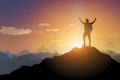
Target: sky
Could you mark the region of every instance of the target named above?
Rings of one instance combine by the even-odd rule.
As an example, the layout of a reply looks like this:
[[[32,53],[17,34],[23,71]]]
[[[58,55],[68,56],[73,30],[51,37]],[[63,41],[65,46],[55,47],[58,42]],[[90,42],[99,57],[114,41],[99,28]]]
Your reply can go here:
[[[120,26],[119,22],[120,16],[120,0],[0,0],[0,50],[6,51],[10,51],[16,54],[22,50],[27,49],[31,51],[31,52],[35,51],[41,47],[43,46],[50,49],[54,50],[60,53],[63,53],[68,51],[75,47],[82,46],[83,42],[82,38],[84,30],[84,25],[80,23],[78,17],[82,17],[81,18],[84,22],[86,18],[89,18],[91,22],[92,21],[96,18],[97,18],[96,22],[93,24],[92,39],[92,46],[93,46],[101,50],[112,50],[118,52],[120,52],[120,34]]]

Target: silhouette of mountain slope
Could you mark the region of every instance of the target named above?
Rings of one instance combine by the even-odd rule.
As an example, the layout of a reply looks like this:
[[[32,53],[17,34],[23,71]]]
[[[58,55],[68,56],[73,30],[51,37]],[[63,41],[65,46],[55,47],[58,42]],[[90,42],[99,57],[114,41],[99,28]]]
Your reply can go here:
[[[81,80],[85,79],[98,80],[107,80],[109,79],[116,80],[120,79],[119,75],[120,71],[120,64],[118,63],[109,56],[105,54],[102,53],[95,48],[93,47],[84,47],[80,48],[75,48],[73,49],[69,52],[61,56],[57,56],[53,58],[48,58],[44,60],[39,64],[37,64],[31,67],[25,66],[24,66],[17,70],[12,72],[11,74],[6,75],[2,75],[0,76],[0,80],[50,80]]]
[[[27,66],[31,66],[35,64],[39,64],[40,62],[46,58],[50,58],[54,56],[56,54],[48,52],[41,53],[43,52],[33,53],[35,52],[30,53],[29,50],[24,50],[20,52],[18,53],[20,54],[15,55],[8,51],[0,51],[0,75],[8,74],[24,65]]]

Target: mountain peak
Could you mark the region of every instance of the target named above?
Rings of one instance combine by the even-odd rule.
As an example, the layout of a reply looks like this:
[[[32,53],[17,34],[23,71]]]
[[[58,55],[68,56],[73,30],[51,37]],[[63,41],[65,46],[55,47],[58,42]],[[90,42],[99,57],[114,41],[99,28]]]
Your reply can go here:
[[[18,53],[19,56],[23,55],[27,55],[30,54],[29,50],[26,50],[26,49]]]
[[[51,69],[54,70],[55,70],[56,73],[58,73],[63,76],[74,76],[72,75],[76,76],[79,75],[77,76],[81,75],[84,76],[88,75],[86,76],[94,76],[99,74],[104,71],[104,70],[110,66],[113,61],[110,56],[106,55],[102,53],[94,47],[89,47],[85,46],[81,48],[74,48],[69,52],[61,56],[56,57],[52,59],[51,60],[52,66],[55,66]],[[58,66],[59,64],[59,68]]]

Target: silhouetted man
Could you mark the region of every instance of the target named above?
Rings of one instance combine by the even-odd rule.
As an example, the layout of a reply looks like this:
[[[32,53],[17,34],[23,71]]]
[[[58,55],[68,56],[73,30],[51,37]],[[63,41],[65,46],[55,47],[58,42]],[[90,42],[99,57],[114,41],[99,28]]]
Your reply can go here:
[[[89,22],[89,19],[86,19],[86,22],[83,22],[79,16],[79,20],[80,20],[83,25],[84,23],[84,32],[83,37],[84,45],[85,47],[86,43],[85,39],[88,35],[89,42],[89,46],[91,46],[91,37],[92,25],[96,20],[96,17],[95,20],[93,22]]]

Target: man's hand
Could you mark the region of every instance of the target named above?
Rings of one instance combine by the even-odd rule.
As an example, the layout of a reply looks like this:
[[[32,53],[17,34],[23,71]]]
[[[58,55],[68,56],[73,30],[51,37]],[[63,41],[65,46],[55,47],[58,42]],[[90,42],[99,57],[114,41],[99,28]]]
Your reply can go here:
[[[79,16],[79,20],[81,21],[81,23],[85,24],[84,23],[80,17]]]
[[[97,19],[96,17],[93,22],[90,23],[93,24]]]

